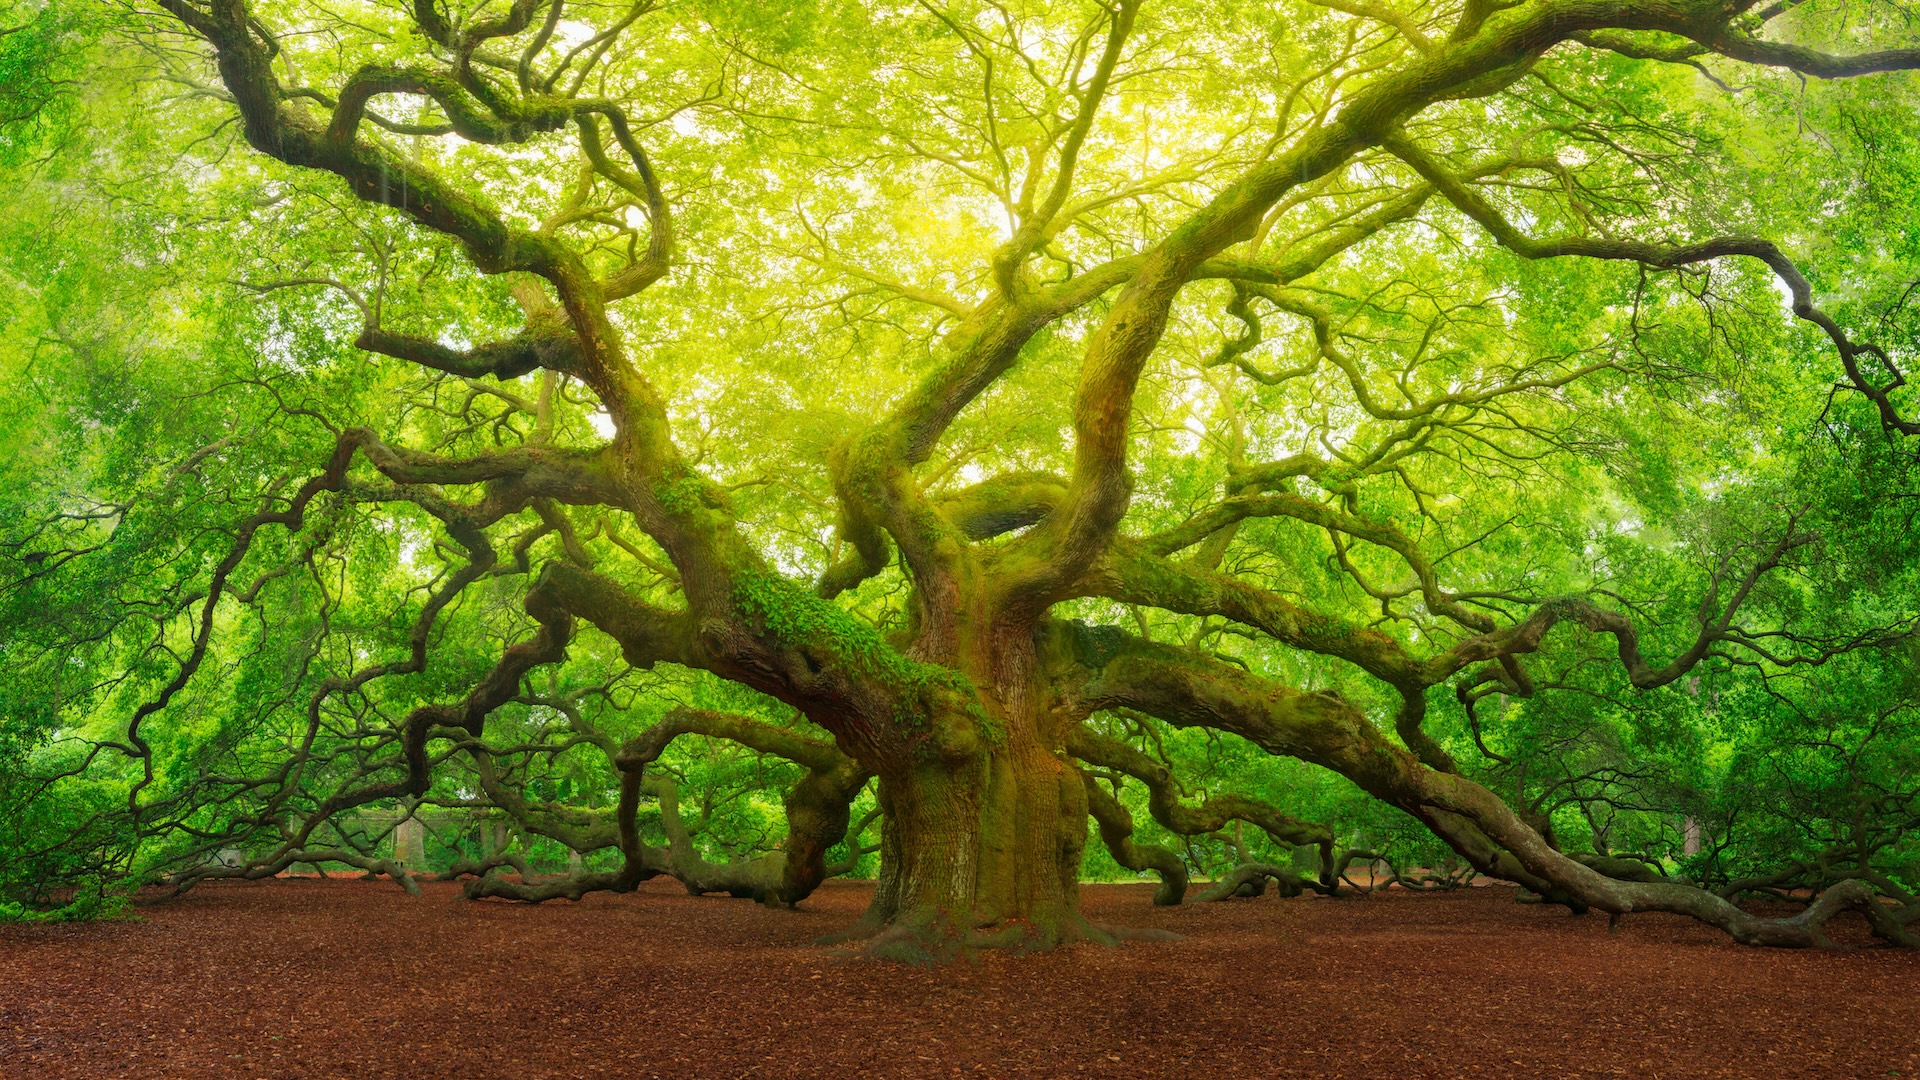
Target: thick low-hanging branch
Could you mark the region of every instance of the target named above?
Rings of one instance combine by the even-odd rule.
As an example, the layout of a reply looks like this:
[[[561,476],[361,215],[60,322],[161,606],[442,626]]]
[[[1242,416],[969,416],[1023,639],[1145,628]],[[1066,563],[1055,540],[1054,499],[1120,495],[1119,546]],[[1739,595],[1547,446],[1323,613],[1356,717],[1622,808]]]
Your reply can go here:
[[[1325,826],[1297,819],[1260,800],[1233,793],[1209,794],[1198,808],[1182,803],[1169,770],[1126,743],[1081,726],[1069,733],[1067,751],[1085,764],[1121,773],[1140,781],[1150,792],[1149,809],[1154,819],[1171,832],[1188,836],[1216,834],[1231,821],[1242,821],[1261,829],[1277,843],[1291,846],[1308,845],[1320,848],[1322,868],[1320,884],[1330,889],[1334,882],[1334,836]],[[1162,886],[1155,903],[1179,903],[1186,876],[1171,877],[1149,849],[1134,858],[1161,873]],[[1117,819],[1111,827],[1106,818],[1101,818],[1103,839],[1111,832],[1124,836]],[[1111,850],[1115,841],[1107,840]]]
[[[1873,886],[1857,879],[1837,883],[1798,916],[1772,920],[1747,913],[1709,891],[1677,883],[1624,881],[1608,877],[1553,848],[1496,795],[1463,777],[1427,768],[1410,754],[1388,744],[1358,710],[1335,696],[1294,691],[1267,683],[1230,665],[1163,647],[1134,644],[1107,660],[1084,688],[1083,708],[1126,707],[1143,711],[1178,726],[1200,726],[1239,734],[1265,749],[1335,770],[1375,796],[1414,814],[1484,874],[1519,882],[1553,899],[1565,898],[1618,915],[1639,911],[1666,911],[1687,915],[1720,928],[1743,943],[1806,947],[1825,944],[1824,923],[1844,910],[1864,913],[1878,935],[1908,945],[1918,940],[1877,899]]]

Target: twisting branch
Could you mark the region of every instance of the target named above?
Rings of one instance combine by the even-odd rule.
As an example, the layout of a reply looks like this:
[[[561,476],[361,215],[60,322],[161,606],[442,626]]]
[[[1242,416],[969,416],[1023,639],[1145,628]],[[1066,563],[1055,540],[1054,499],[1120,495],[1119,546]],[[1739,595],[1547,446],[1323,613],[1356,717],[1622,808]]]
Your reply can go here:
[[[1825,945],[1824,924],[1843,910],[1864,913],[1879,934],[1902,943],[1916,940],[1876,898],[1873,885],[1856,879],[1837,883],[1798,916],[1775,920],[1749,914],[1708,891],[1679,883],[1622,881],[1607,876],[1554,849],[1498,796],[1468,779],[1422,766],[1413,756],[1388,744],[1358,710],[1333,695],[1304,693],[1269,683],[1230,665],[1159,646],[1130,642],[1086,658],[1100,663],[1082,691],[1079,707],[1090,710],[1118,706],[1136,708],[1178,726],[1202,726],[1239,734],[1267,750],[1334,769],[1378,798],[1412,813],[1483,873],[1519,882],[1550,897],[1620,915],[1640,910],[1681,913],[1722,929],[1742,943],[1794,947]]]
[[[1275,842],[1286,846],[1311,845],[1320,848],[1322,865],[1321,886],[1330,890],[1334,883],[1334,836],[1324,825],[1301,821],[1260,800],[1232,793],[1208,795],[1197,808],[1181,803],[1169,770],[1125,743],[1081,726],[1069,732],[1067,752],[1085,763],[1116,771],[1141,781],[1150,791],[1149,807],[1154,819],[1172,832],[1188,835],[1208,835],[1222,830],[1229,821],[1243,821],[1265,831]]]
[[[1082,770],[1080,774],[1087,795],[1089,812],[1096,822],[1103,842],[1117,863],[1126,868],[1137,871],[1153,870],[1161,880],[1152,900],[1157,906],[1176,906],[1183,901],[1188,886],[1189,876],[1185,864],[1175,852],[1161,845],[1140,843],[1133,840],[1134,823],[1130,812],[1089,772]]]
[[[808,896],[827,877],[826,853],[847,836],[851,802],[872,778],[872,773],[827,743],[748,717],[694,709],[678,709],[626,744],[615,761],[622,773],[635,776],[656,760],[673,739],[689,733],[724,739],[804,765],[809,771],[785,797],[788,832],[778,874],[762,881],[760,875],[724,886],[728,892],[749,888],[754,895],[792,905]],[[718,891],[722,886],[704,887],[732,875],[709,869],[701,875],[704,891]],[[676,865],[675,874],[694,875],[700,867]],[[662,803],[663,821],[676,816]],[[686,863],[690,857],[675,853],[675,863]]]
[[[1851,387],[1873,401],[1884,426],[1905,435],[1920,435],[1920,419],[1902,419],[1891,397],[1907,380],[1882,346],[1853,340],[1832,317],[1813,304],[1812,287],[1795,263],[1772,241],[1756,237],[1726,236],[1680,245],[1584,236],[1540,240],[1525,234],[1478,192],[1399,131],[1384,138],[1381,144],[1401,158],[1462,212],[1485,228],[1499,243],[1526,259],[1546,259],[1570,256],[1629,261],[1653,268],[1668,269],[1740,255],[1762,261],[1789,290],[1795,316],[1818,327],[1833,343]],[[1864,360],[1876,362],[1889,375],[1888,382],[1877,383],[1865,373]]]

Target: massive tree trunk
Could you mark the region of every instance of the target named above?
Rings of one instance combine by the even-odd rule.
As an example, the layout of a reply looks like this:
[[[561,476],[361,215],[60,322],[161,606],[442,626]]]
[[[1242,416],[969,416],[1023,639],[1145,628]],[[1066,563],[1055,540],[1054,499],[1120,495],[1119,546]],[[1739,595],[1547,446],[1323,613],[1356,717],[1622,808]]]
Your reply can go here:
[[[886,929],[874,948],[911,956],[927,948],[1030,944],[1040,948],[1085,937],[1087,928],[1078,913],[1078,876],[1086,835],[1086,798],[1072,769],[1029,739],[1014,739],[957,766],[938,761],[880,776],[880,798],[885,814],[880,884],[867,919],[869,926]],[[888,950],[891,939],[905,947]]]
[[[1078,879],[1088,832],[1088,803],[1080,774],[1065,760],[1066,727],[1054,710],[1055,697],[1035,675],[1031,636],[1020,632],[972,652],[976,662],[967,664],[978,701],[926,717],[927,735],[905,753],[887,754],[875,762],[884,822],[880,878],[874,899],[859,932],[875,934],[869,948],[876,954],[923,961],[976,947],[1046,948],[1081,939],[1112,940],[1111,934],[1088,924],[1079,913]]]

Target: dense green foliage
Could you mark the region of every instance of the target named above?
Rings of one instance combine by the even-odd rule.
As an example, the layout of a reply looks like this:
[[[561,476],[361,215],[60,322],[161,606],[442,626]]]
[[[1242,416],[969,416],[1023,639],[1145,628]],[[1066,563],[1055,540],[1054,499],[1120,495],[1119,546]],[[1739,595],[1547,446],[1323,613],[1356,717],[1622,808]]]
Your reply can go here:
[[[1473,48],[1472,4],[941,2],[422,4],[466,28],[530,7],[481,77],[507,86],[522,52],[575,97],[616,102],[647,157],[608,166],[607,117],[448,133],[470,93],[421,80],[374,95],[360,138],[383,154],[377,182],[336,163],[304,168],[247,145],[244,91],[180,14],[239,5],[0,4],[0,694],[0,899],[14,912],[91,903],[134,886],[319,864],[396,871],[396,822],[415,809],[431,834],[411,870],[616,872],[624,752],[674,716],[722,714],[773,732],[742,738],[690,730],[649,760],[636,821],[650,849],[692,845],[652,868],[705,882],[688,858],[741,868],[788,845],[786,793],[848,754],[853,831],[824,854],[831,872],[876,873],[880,832],[867,727],[892,720],[951,759],[1000,747],[1019,712],[985,689],[964,617],[953,655],[926,644],[950,550],[979,550],[982,581],[1045,580],[1042,536],[1092,484],[1084,411],[1130,269],[1045,317],[921,455],[890,472],[857,466],[990,330],[1001,295],[1054,296],[1154,250],[1236,182],[1333,127],[1377,72]],[[1821,82],[1668,32],[1595,30],[1407,116],[1395,137],[1296,188],[1178,292],[1119,418],[1132,487],[1114,543],[1163,570],[1083,562],[1038,608],[1091,643],[1117,627],[1115,654],[1155,647],[1351,706],[1384,734],[1418,708],[1405,748],[1494,792],[1562,853],[1637,859],[1675,880],[1817,889],[1859,877],[1905,912],[1920,889],[1920,439],[1902,429],[1920,410],[1900,375],[1920,364],[1920,89],[1906,71]],[[1245,795],[1406,871],[1465,868],[1458,847],[1346,776],[1209,724],[1116,703],[1083,721],[1167,767],[1183,805]],[[664,234],[671,206],[672,267],[607,316],[648,389],[613,402],[585,365],[497,363],[482,343],[534,341],[564,318],[539,269],[513,268],[462,228],[485,219],[569,246],[583,273],[617,282]],[[285,113],[322,117],[365,64],[440,70],[450,54],[407,4],[260,0],[247,8],[274,42]],[[587,591],[709,621],[679,653],[582,602],[563,660],[516,671],[481,731],[434,712],[426,789],[404,791],[408,719],[465,699],[550,621],[529,596],[591,570]],[[1294,859],[1299,839],[1237,820],[1184,831],[1157,819],[1147,780],[1109,761],[1079,763],[1131,812],[1136,843],[1166,848],[1201,876]],[[1848,55],[1911,47],[1920,8],[1811,0],[1737,21],[1738,37]],[[1549,257],[1498,231],[1676,248],[1730,235],[1777,243],[1844,339],[1795,314],[1790,287],[1762,258]],[[1632,622],[1647,668],[1686,663],[1659,680],[1622,663],[1621,638],[1567,598]],[[680,456],[654,473],[641,452],[654,399]],[[1546,612],[1563,617],[1531,646],[1465,655],[1465,642],[1506,640]],[[1009,252],[1058,176],[1063,202],[1007,269]],[[842,672],[879,720],[806,688]],[[573,497],[581,485],[639,480],[642,496]],[[1135,875],[1093,844],[1085,877]],[[1121,42],[1110,88],[1090,82],[1109,40]],[[1435,161],[1471,193],[1457,197],[1422,175]],[[527,462],[577,477],[539,489]],[[778,663],[711,643],[756,639]],[[342,445],[360,454],[312,491]]]

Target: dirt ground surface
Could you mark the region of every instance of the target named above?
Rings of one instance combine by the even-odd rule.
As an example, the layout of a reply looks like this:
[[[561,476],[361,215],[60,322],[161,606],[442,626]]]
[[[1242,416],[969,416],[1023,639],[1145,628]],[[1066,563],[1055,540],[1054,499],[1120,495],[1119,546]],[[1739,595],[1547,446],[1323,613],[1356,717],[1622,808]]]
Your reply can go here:
[[[1797,953],[1743,948],[1677,916],[1639,915],[1609,936],[1604,918],[1515,903],[1508,888],[1332,900],[1264,898],[1155,910],[1149,885],[1086,886],[1084,907],[1096,921],[1177,931],[1181,942],[1090,946],[931,970],[843,958],[811,941],[854,922],[871,888],[832,882],[796,911],[767,910],[744,900],[687,897],[673,881],[650,882],[637,894],[534,906],[461,900],[456,885],[430,885],[418,900],[386,881],[296,880],[208,885],[123,923],[0,927],[0,1074],[9,1080],[63,1077],[747,1077],[1145,1076],[1882,1077],[1920,1074],[1920,955],[1880,947]]]

